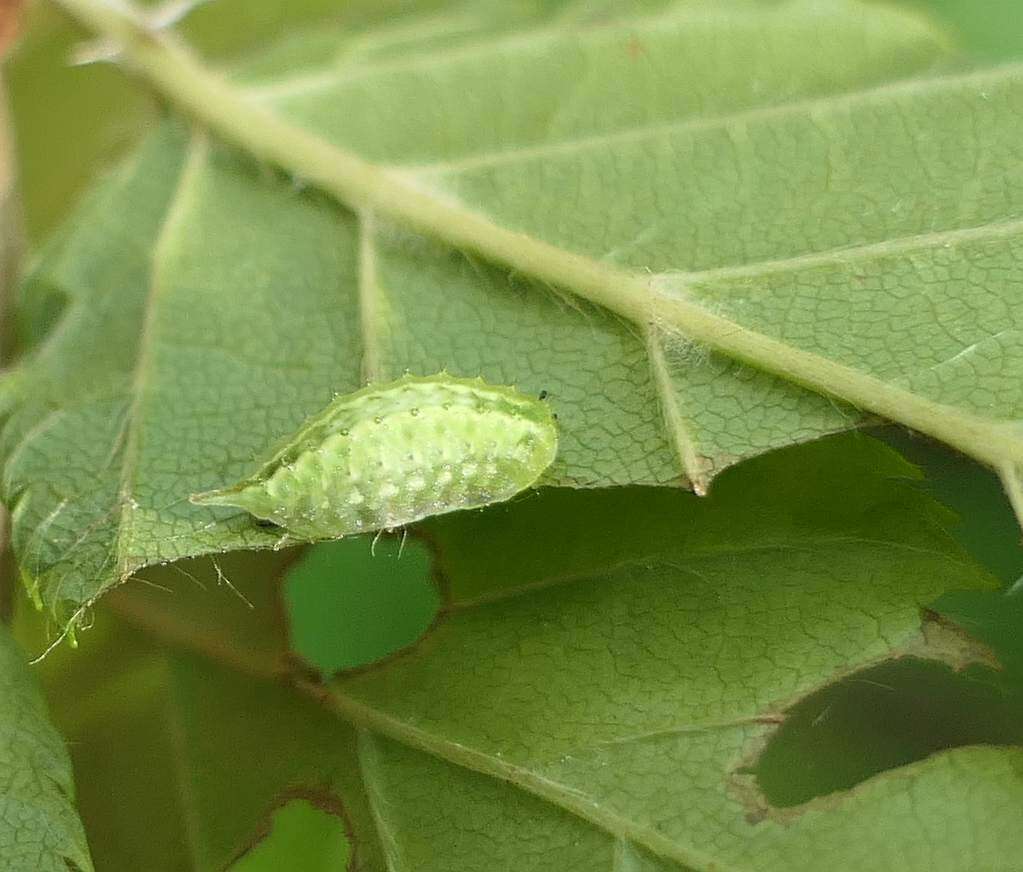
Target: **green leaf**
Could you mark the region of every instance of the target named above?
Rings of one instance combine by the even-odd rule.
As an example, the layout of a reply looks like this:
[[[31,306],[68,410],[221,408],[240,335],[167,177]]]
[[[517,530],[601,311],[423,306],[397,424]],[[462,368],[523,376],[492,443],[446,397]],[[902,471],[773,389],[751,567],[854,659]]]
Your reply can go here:
[[[954,25],[957,33],[966,47],[975,55],[996,60],[1017,59],[1023,56],[1023,25],[1018,14],[1018,8],[1012,0],[989,0],[982,4],[973,3],[968,0],[917,0],[915,5],[932,10]]]
[[[766,547],[778,542],[805,543],[809,549],[822,539],[874,538],[880,528],[888,538],[932,536],[936,547],[947,548],[944,530],[955,518],[916,486],[893,488],[891,480],[918,481],[921,473],[895,452],[866,437],[856,434],[829,438],[765,456],[725,472],[706,498],[668,489],[640,488],[595,491],[549,490],[539,499],[523,500],[485,512],[434,518],[424,528],[438,550],[437,570],[453,601],[479,601],[507,589],[532,585],[537,579],[577,577],[654,556],[684,562],[691,553],[727,547]],[[505,559],[509,541],[524,543],[514,560]]]
[[[939,687],[966,685],[949,670],[914,671],[915,658],[942,661],[960,669],[989,655],[920,609],[947,589],[990,589],[992,581],[965,561],[945,534],[923,520],[928,500],[910,483],[859,470],[892,462],[870,441],[841,439],[817,447],[817,462],[803,468],[804,450],[778,453],[735,470],[735,487],[721,502],[680,498],[673,513],[634,521],[657,525],[663,544],[651,553],[592,558],[570,546],[579,531],[568,523],[564,565],[555,557],[548,573],[515,581],[519,556],[535,548],[549,555],[557,535],[536,508],[531,523],[475,525],[487,534],[469,563],[443,561],[452,588],[477,594],[455,606],[417,648],[380,666],[334,682],[334,710],[365,728],[360,756],[376,815],[388,833],[398,866],[426,870],[508,868],[522,855],[526,869],[615,868],[771,870],[853,869],[950,870],[1012,867],[1023,848],[1016,812],[1023,797],[1023,730],[1007,731],[1004,723],[984,726],[985,717],[1005,717],[996,705],[972,728],[967,700],[988,698],[965,690],[951,710],[913,683],[924,676]],[[891,690],[892,722],[884,718],[886,693],[870,698],[881,717],[830,738],[844,724],[818,726],[863,684],[876,688],[896,666],[919,696],[912,733],[933,731],[937,738],[895,747],[899,704],[910,697]],[[762,764],[781,756],[824,767],[815,796],[773,802],[759,761],[791,721],[802,730]],[[757,484],[781,477],[794,481],[787,514]],[[472,574],[505,570],[505,585],[482,596]],[[814,529],[812,513],[845,517],[834,529]]]
[[[0,626],[0,790],[0,857],[7,872],[67,872],[70,864],[84,872],[93,868],[83,828],[74,807],[74,787],[70,760],[62,738],[51,724],[42,695],[22,653],[12,640],[6,627]]]
[[[369,811],[362,797],[353,730],[280,680],[288,668],[282,619],[275,605],[275,583],[285,559],[275,554],[243,554],[217,562],[192,562],[181,567],[188,577],[171,567],[150,570],[143,583],[125,585],[98,612],[78,651],[58,650],[40,665],[56,719],[68,737],[79,787],[79,804],[99,869],[219,871],[263,847],[272,852],[280,808],[301,800],[327,812],[334,824],[307,831],[330,835],[329,848],[335,861],[354,850],[352,869],[382,869]],[[350,827],[367,837],[354,846],[343,834]],[[236,589],[216,582],[228,576]]]
[[[1020,704],[1002,699],[986,651],[928,613],[925,606],[944,590],[990,590],[994,580],[969,563],[942,528],[949,516],[922,492],[911,468],[890,449],[856,433],[764,456],[725,473],[711,497],[641,488],[607,492],[549,491],[537,497],[433,522],[439,571],[452,595],[438,625],[413,649],[324,686],[289,668],[273,584],[289,558],[271,552],[228,555],[217,568],[205,560],[182,565],[205,589],[170,566],[145,571],[146,584],[126,584],[105,600],[79,652],[59,651],[41,664],[58,717],[71,740],[96,861],[110,868],[220,868],[250,845],[252,862],[275,847],[272,824],[296,800],[343,812],[359,870],[547,870],[817,869],[823,856],[833,868],[960,869],[1011,868],[1020,849],[1016,810],[1022,794]],[[294,694],[296,688],[325,703],[348,723],[335,722]],[[804,774],[785,795],[777,781],[796,758]],[[336,826],[308,848],[335,852]],[[249,609],[228,586],[212,587],[223,574],[255,608]],[[479,538],[470,555],[455,554],[471,535]]]
[[[842,272],[851,243],[888,252],[892,239],[1006,218],[1004,150],[1012,147],[1011,71],[991,76],[989,101],[967,99],[980,80],[956,77],[893,86],[884,82],[930,69],[946,55],[944,40],[920,19],[880,7],[692,3],[630,20],[607,13],[584,27],[567,15],[537,27],[462,40],[394,50],[393,33],[352,59],[311,71],[247,86],[248,100],[196,72],[206,92],[192,110],[230,114],[298,178],[276,179],[247,158],[166,125],[96,191],[37,262],[24,295],[67,297],[68,317],[4,390],[5,500],[15,505],[15,546],[31,583],[62,624],[141,565],[200,553],[271,544],[274,538],[237,515],[196,509],[185,496],[238,479],[266,447],[331,398],[371,378],[442,369],[548,393],[559,415],[562,449],[548,483],[576,486],[690,483],[702,489],[719,470],[745,457],[855,424],[860,416],[777,378],[706,352],[674,333],[678,305],[695,315],[739,306],[764,322],[755,329],[782,331],[790,301],[751,293],[750,282],[806,289],[805,258]],[[819,360],[842,382],[854,366],[914,367],[913,348],[932,363],[980,341],[987,324],[948,324],[944,318],[911,342],[865,339],[863,360]],[[856,287],[863,309],[835,300],[815,325],[848,336],[870,330],[907,323],[885,313],[903,297],[880,287]],[[330,140],[402,169],[383,173],[357,217],[302,186],[307,180],[336,193],[352,161]],[[890,367],[878,382],[882,399],[897,396],[902,420],[934,402],[895,386],[903,376]],[[510,263],[512,274],[407,232],[402,221]],[[131,45],[137,30],[116,12],[76,0],[83,15],[90,9]],[[625,313],[640,324],[552,292],[546,280]],[[803,351],[781,341],[786,371],[798,381]],[[978,202],[950,195],[967,163]],[[943,156],[971,142],[977,156],[962,166]],[[684,305],[676,292],[679,269],[695,271]],[[970,320],[981,310],[950,302],[948,318]],[[502,254],[480,246],[476,233],[511,244]],[[938,256],[974,256],[942,237]],[[969,121],[990,126],[982,154]],[[743,342],[761,334],[730,326],[724,333]],[[892,161],[877,160],[877,142],[890,144]],[[794,266],[793,282],[784,284],[779,259]],[[522,261],[520,243],[546,256]],[[949,146],[917,150],[912,137]],[[289,157],[322,156],[325,167]],[[696,322],[682,328],[706,340]]]
[[[885,427],[876,434],[909,461],[919,466],[924,473],[923,487],[936,499],[953,511],[956,517],[950,528],[957,538],[976,560],[987,568],[1006,585],[1014,583],[1023,573],[1023,549],[1018,520],[1014,516],[998,477],[957,453],[949,451],[944,447],[894,427]]]

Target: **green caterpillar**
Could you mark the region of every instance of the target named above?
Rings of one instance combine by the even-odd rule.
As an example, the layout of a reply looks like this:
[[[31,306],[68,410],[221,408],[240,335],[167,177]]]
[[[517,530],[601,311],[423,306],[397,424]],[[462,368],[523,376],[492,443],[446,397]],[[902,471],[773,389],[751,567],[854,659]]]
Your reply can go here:
[[[382,529],[394,529],[428,516],[500,502],[533,485],[554,459],[557,449],[557,429],[549,405],[508,387],[489,385],[479,378],[467,379],[440,374],[427,377],[407,376],[386,384],[373,385],[337,398],[310,419],[252,475],[227,488],[191,495],[194,504],[235,506],[279,526],[297,539],[317,540]]]

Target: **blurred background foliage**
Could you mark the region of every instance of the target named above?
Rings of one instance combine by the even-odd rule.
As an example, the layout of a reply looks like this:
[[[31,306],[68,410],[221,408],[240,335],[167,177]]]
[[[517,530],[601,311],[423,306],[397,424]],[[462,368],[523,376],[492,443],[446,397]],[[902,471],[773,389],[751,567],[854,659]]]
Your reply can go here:
[[[345,770],[346,728],[286,691],[255,680],[284,672],[296,654],[305,668],[326,674],[369,664],[413,643],[435,618],[442,603],[432,569],[430,540],[361,537],[292,554],[231,555],[218,564],[195,561],[146,573],[152,589],[138,586],[100,609],[80,651],[59,650],[40,667],[57,724],[71,743],[83,813],[98,868],[149,868],[156,855],[177,869],[180,834],[198,828],[212,867],[236,860],[237,846],[271,834],[234,865],[239,870],[347,868],[351,851],[344,816],[323,797],[346,792],[343,776],[325,785],[325,796],[281,797],[281,789],[304,771]],[[994,648],[1006,669],[997,679],[973,682],[942,667],[913,662],[884,667],[872,682],[845,682],[828,689],[829,726],[814,731],[812,760],[806,757],[808,718],[821,709],[821,700],[806,701],[806,719],[796,713],[760,765],[759,780],[777,804],[793,804],[943,747],[977,741],[1019,743],[1023,680],[1023,558],[1020,533],[996,477],[968,460],[896,427],[875,432],[925,471],[923,487],[957,513],[953,532],[966,549],[1005,584],[999,593],[949,593],[933,606]],[[43,1],[28,7],[24,34],[6,68],[6,82],[17,143],[17,161],[29,249],[53,232],[91,176],[111,165],[162,108],[112,65],[69,66],[68,59],[83,35]],[[397,0],[298,0],[285,4],[216,0],[195,10],[182,28],[204,53],[227,64],[287,30],[316,34],[323,20],[353,30],[387,18],[403,4]],[[161,595],[160,587],[190,592],[180,605],[188,626],[169,629],[200,635],[226,623],[266,673],[240,677],[155,643],[124,619],[139,613],[141,598]],[[1023,57],[1023,21],[1018,0],[914,0],[947,24],[972,64],[993,64]],[[575,512],[607,518],[608,500],[625,506],[642,493],[609,492],[573,496]],[[37,651],[48,631],[22,602],[17,610],[15,630],[28,651]],[[60,313],[56,304],[20,323],[19,346],[31,346]],[[223,783],[224,774],[276,754],[273,764],[253,772],[250,784]],[[227,797],[243,798],[232,816],[201,814]],[[178,792],[189,783],[193,820],[184,815]],[[317,753],[296,757],[291,751],[297,734]],[[15,573],[8,560],[4,581],[11,592]],[[556,524],[559,495],[547,497]],[[507,521],[515,508],[491,509]],[[242,600],[261,607],[258,619]]]

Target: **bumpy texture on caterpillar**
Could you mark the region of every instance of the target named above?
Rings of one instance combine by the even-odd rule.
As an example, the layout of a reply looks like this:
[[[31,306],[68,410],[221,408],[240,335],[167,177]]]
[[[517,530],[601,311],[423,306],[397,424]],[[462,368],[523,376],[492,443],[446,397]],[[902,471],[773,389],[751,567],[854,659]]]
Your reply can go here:
[[[297,539],[331,539],[354,533],[395,528],[432,515],[500,502],[533,485],[555,458],[558,432],[549,405],[506,386],[489,385],[479,378],[467,379],[440,374],[428,377],[408,376],[386,384],[374,385],[336,399],[309,420],[251,476],[229,487],[193,495],[190,501],[200,505],[233,505],[280,526]]]

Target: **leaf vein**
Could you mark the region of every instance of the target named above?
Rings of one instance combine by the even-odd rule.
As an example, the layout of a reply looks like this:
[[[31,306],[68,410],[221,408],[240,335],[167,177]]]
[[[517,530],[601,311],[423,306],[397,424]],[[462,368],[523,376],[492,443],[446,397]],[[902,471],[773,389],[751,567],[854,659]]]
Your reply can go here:
[[[828,113],[891,97],[916,97],[956,84],[967,88],[1005,81],[1007,73],[1023,77],[1023,64],[1010,64],[965,74],[959,73],[905,79],[843,94],[831,94],[739,110],[711,117],[688,118],[639,126],[631,128],[520,147],[480,153],[449,161],[400,165],[404,172],[429,176],[456,175],[460,173],[538,158],[577,153],[601,147],[684,133],[693,133],[724,128],[741,130],[751,123],[804,114]]]
[[[645,331],[648,356],[655,389],[660,402],[665,424],[673,447],[679,459],[683,471],[698,495],[705,495],[711,478],[708,465],[696,450],[695,440],[690,432],[679,404],[677,394],[672,384],[669,369],[656,327],[648,326]]]
[[[153,356],[158,302],[164,287],[162,275],[170,247],[174,244],[187,207],[187,194],[191,192],[198,179],[207,154],[207,140],[197,133],[191,140],[185,161],[180,171],[177,187],[167,207],[154,247],[149,289],[146,301],[135,368],[129,393],[130,403],[126,411],[122,433],[123,447],[119,492],[120,516],[114,552],[117,560],[117,571],[123,581],[135,568],[130,555],[137,508],[133,497],[141,447],[141,432],[142,414]],[[111,453],[117,453],[117,443]]]

